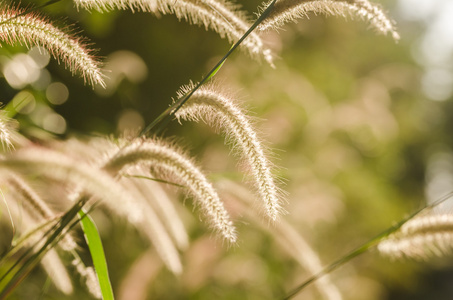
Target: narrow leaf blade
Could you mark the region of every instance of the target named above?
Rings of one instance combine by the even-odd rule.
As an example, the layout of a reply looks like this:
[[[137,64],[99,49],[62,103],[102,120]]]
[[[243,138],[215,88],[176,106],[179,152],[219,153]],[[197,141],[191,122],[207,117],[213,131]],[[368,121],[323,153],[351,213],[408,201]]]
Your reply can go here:
[[[94,222],[90,216],[83,210],[78,212],[82,228],[90,252],[99,282],[102,295],[104,300],[114,300],[114,296],[109,277],[107,265],[103,248],[101,240],[96,226]]]

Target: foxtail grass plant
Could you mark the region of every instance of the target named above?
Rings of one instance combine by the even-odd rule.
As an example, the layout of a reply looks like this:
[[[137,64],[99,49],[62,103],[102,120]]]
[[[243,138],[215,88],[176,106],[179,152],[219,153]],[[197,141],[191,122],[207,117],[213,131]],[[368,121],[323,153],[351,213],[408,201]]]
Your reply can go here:
[[[236,105],[233,97],[219,91],[214,84],[206,84],[195,92],[191,98],[175,115],[180,120],[203,121],[207,123],[211,126],[225,131],[226,137],[240,157],[246,162],[253,174],[257,191],[261,198],[268,216],[274,221],[277,219],[282,209],[281,201],[275,181],[274,177],[271,172],[271,164],[265,155],[262,143],[253,128],[249,119],[243,111]],[[195,87],[190,85],[181,89],[178,96],[181,98]]]
[[[360,254],[376,249],[384,256],[396,259],[408,258],[421,259],[449,254],[453,248],[453,215],[436,213],[430,210],[434,204],[412,215],[323,269],[320,257],[293,225],[282,216],[288,209],[278,183],[276,168],[270,160],[267,148],[254,127],[251,117],[241,107],[233,93],[227,93],[221,84],[212,80],[236,48],[241,48],[254,58],[265,61],[274,67],[275,55],[264,36],[271,31],[277,31],[287,23],[310,15],[349,16],[365,19],[376,32],[399,39],[395,24],[379,5],[365,0],[272,0],[261,4],[255,18],[233,1],[221,0],[74,0],[73,4],[81,14],[84,10],[108,13],[113,10],[151,13],[155,16],[174,15],[178,19],[212,30],[232,44],[230,49],[198,83],[184,86],[177,92],[177,99],[138,134],[115,137],[60,138],[41,131],[37,135],[17,131],[10,118],[21,111],[13,103],[0,112],[0,140],[3,150],[0,156],[0,188],[4,197],[4,205],[11,214],[13,226],[21,220],[15,238],[0,260],[0,299],[6,299],[40,262],[57,289],[66,296],[77,290],[71,274],[77,272],[93,298],[114,299],[100,234],[91,215],[101,208],[116,226],[116,218],[131,225],[150,246],[171,274],[195,289],[200,288],[196,278],[184,278],[187,261],[201,264],[199,271],[206,278],[216,274],[215,266],[203,262],[217,262],[230,273],[230,265],[219,259],[221,251],[233,252],[249,240],[241,240],[241,215],[257,224],[304,269],[312,275],[292,291],[280,296],[290,299],[314,281],[322,299],[339,300],[343,298],[331,272]],[[87,46],[86,39],[53,25],[48,17],[42,15],[41,9],[60,1],[52,0],[40,6],[23,8],[17,3],[0,3],[0,45],[39,46],[74,73],[79,73],[90,86],[105,87],[102,63]],[[203,159],[191,154],[165,135],[166,126],[172,121],[203,121],[224,134],[227,142],[246,167],[254,184],[254,194],[238,183],[223,179],[214,184],[215,178],[202,163]],[[219,240],[232,247],[219,246],[215,249],[195,248],[192,242],[200,235],[187,215],[191,216],[177,200],[179,193],[192,200],[194,206]],[[79,253],[83,245],[75,230],[80,224],[93,264]],[[255,197],[261,202],[261,209],[255,208]],[[40,110],[51,111],[49,106]],[[279,287],[280,294],[286,288]],[[119,245],[128,248],[132,245]]]
[[[9,119],[5,116],[3,112],[1,112],[0,117],[0,142],[2,145],[3,149],[7,150],[11,149],[13,145],[11,136],[13,131],[11,128]]]
[[[159,175],[158,178],[163,178],[183,184],[194,197],[209,220],[213,228],[227,241],[234,244],[237,238],[236,233],[228,214],[214,189],[200,170],[195,165],[189,157],[185,155],[173,145],[160,141],[144,140],[140,140],[125,147],[106,164],[104,168],[110,172],[116,173],[130,165],[141,164],[145,167],[151,168],[151,172]]]
[[[34,12],[27,13],[24,10],[7,7],[2,3],[0,19],[0,41],[10,44],[19,44],[28,46],[37,45],[44,47],[59,61],[63,62],[73,73],[80,72],[86,83],[93,85],[97,84],[104,86],[103,76],[100,70],[100,63],[92,56],[81,38],[76,37],[55,27],[45,18]]]
[[[294,22],[298,19],[305,17],[311,12],[318,14],[322,14],[334,16],[348,16],[361,18],[367,20],[375,31],[382,34],[390,34],[395,40],[399,40],[399,35],[396,30],[394,21],[388,18],[380,6],[377,4],[372,3],[367,0],[280,0],[275,2],[275,4],[268,16],[258,27],[259,30],[276,29],[281,28],[285,23]],[[268,5],[264,5],[260,10],[260,12],[264,11]]]
[[[165,0],[152,1],[148,0],[135,0],[131,1],[113,0],[73,0],[78,7],[88,9],[95,9],[99,11],[108,11],[114,9],[130,9],[133,11],[143,11],[152,13],[156,15],[163,14],[174,14],[179,20],[184,19],[190,23],[212,29],[218,33],[222,38],[226,37],[230,42],[234,43],[238,41],[251,26],[250,17],[240,10],[238,5],[222,0],[205,0],[201,1],[193,0],[183,0],[179,1]],[[259,59],[263,59],[273,66],[273,56],[270,49],[266,47],[258,33],[251,32],[249,36],[241,43],[241,47],[253,57]]]

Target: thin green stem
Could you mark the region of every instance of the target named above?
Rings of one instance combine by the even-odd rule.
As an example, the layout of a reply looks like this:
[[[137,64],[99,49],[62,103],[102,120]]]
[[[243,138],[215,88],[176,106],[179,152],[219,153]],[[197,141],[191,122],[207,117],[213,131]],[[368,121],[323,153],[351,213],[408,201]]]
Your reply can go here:
[[[182,185],[172,182],[167,181],[162,179],[153,178],[148,176],[139,175],[127,174],[123,174],[122,176],[130,178],[136,178],[149,180],[153,181],[167,184],[182,188],[186,188],[186,186]]]
[[[38,226],[27,232],[22,236],[21,236],[17,239],[12,241],[12,247],[1,257],[0,264],[5,260],[12,256],[19,250],[21,245],[27,241],[30,238],[43,230],[43,228],[47,227],[58,220],[61,216],[57,216],[53,218],[46,221]]]
[[[218,71],[225,61],[235,50],[260,23],[268,16],[277,0],[273,0],[254,23],[234,45],[230,49],[225,55],[191,91],[181,98],[168,108],[162,113],[150,124],[142,131],[141,135],[146,135],[152,130],[159,124],[161,125],[154,130],[154,134],[157,134],[161,132],[169,122],[172,115],[174,115],[195,92]]]
[[[364,244],[353,250],[336,261],[332,263],[326,267],[318,273],[312,276],[295,288],[290,292],[282,299],[287,300],[292,298],[298,294],[302,290],[309,285],[323,276],[330,273],[339,267],[343,265],[361,254],[378,245],[380,241],[398,230],[407,222],[422,212],[426,210],[434,207],[449,199],[453,194],[452,192],[446,195],[438,200],[428,205],[426,205],[398,223],[379,234]]]

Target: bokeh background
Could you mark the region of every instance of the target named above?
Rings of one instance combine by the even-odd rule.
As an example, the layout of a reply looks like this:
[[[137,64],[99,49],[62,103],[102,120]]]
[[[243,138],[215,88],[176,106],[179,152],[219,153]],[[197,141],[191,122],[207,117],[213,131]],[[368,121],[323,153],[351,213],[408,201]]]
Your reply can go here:
[[[287,193],[286,219],[316,250],[326,265],[379,233],[430,201],[434,201],[452,190],[453,176],[452,129],[453,105],[453,2],[449,0],[379,0],[390,16],[396,20],[401,39],[397,44],[389,37],[376,35],[364,21],[311,15],[295,24],[288,24],[281,31],[266,33],[266,41],[278,55],[275,69],[251,59],[242,52],[233,53],[216,77],[220,85],[235,95],[256,121],[260,133],[271,150],[283,188]],[[19,111],[15,117],[19,131],[31,139],[65,138],[92,135],[117,135],[143,128],[168,107],[180,86],[200,80],[231,46],[213,32],[178,21],[175,17],[117,11],[106,13],[77,11],[71,1],[64,0],[41,10],[58,24],[74,24],[74,30],[87,37],[108,71],[107,89],[92,88],[37,49],[4,45],[0,49],[0,101]],[[310,275],[282,250],[273,237],[238,212],[234,215],[241,237],[237,247],[228,248],[208,231],[188,202],[180,197],[180,211],[191,237],[191,247],[182,255],[185,269],[182,278],[176,278],[164,268],[148,244],[123,220],[112,221],[101,211],[95,211],[94,217],[102,235],[114,289],[118,299],[270,299],[279,298]],[[453,299],[453,265],[451,258],[434,259],[428,262],[392,261],[371,250],[330,275],[346,299],[390,300],[395,299]],[[199,161],[214,181],[224,178],[240,180],[243,176],[222,137],[203,124],[171,122],[161,135],[175,138]],[[58,299],[62,297],[49,283],[44,272],[37,268],[16,291],[11,299]],[[317,290],[310,286],[299,294],[298,299],[322,299]],[[251,14],[257,10],[260,0],[239,2]],[[71,299],[90,298],[81,286]],[[81,249],[85,247],[79,230]],[[22,1],[22,7],[34,1]],[[177,191],[168,190],[177,199]],[[84,258],[90,260],[85,249]]]

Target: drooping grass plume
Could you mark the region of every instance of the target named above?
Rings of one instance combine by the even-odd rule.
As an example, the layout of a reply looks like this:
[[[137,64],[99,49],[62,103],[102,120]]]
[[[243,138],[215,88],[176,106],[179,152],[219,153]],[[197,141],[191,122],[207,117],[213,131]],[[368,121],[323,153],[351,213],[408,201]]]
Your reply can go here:
[[[213,84],[204,85],[194,93],[192,97],[175,115],[179,120],[203,121],[208,124],[224,131],[228,140],[232,143],[238,154],[246,162],[254,177],[256,189],[265,205],[266,212],[271,219],[275,221],[282,211],[280,195],[270,168],[271,165],[266,156],[262,144],[253,128],[249,119],[235,103],[232,97],[219,92],[217,87]],[[182,88],[178,96],[181,97],[192,88],[190,85]]]
[[[346,16],[359,17],[368,21],[371,27],[375,29],[377,32],[385,35],[389,33],[395,40],[399,40],[399,35],[396,31],[394,21],[388,18],[380,6],[372,3],[367,0],[278,0],[274,5],[273,9],[264,21],[258,26],[258,30],[277,29],[286,23],[295,21],[300,18],[308,17],[308,13],[312,12],[316,14],[321,14],[337,16]],[[266,5],[260,9],[262,12]]]
[[[95,9],[101,11],[106,11],[114,9],[127,9],[150,12],[157,14],[174,14],[179,20],[183,19],[193,24],[206,27],[204,29],[211,29],[218,33],[222,38],[226,37],[231,43],[237,42],[242,36],[251,26],[250,18],[236,5],[224,0],[124,0],[74,0],[77,6],[88,9]],[[260,36],[253,31],[241,44],[241,48],[250,54],[253,58],[264,58],[269,64],[273,66],[273,56],[270,49],[265,46]]]
[[[28,248],[38,242],[43,238],[42,234],[50,225],[44,226],[35,234],[30,234],[31,231],[42,226],[42,224],[46,224],[46,220],[42,216],[42,210],[49,211],[45,204],[41,203],[30,203],[28,195],[23,195],[23,187],[25,184],[17,177],[15,176],[2,183],[8,186],[8,192],[7,197],[14,199],[19,210],[14,210],[16,217],[20,217],[23,229],[26,233],[19,238],[20,242],[15,244],[7,253],[3,255],[2,259],[10,258],[16,254],[20,248]],[[73,286],[67,271],[62,262],[55,249],[50,249],[40,262],[42,267],[56,287],[65,294],[71,294],[73,291]],[[71,236],[66,235],[65,247],[75,247],[75,243]],[[15,183],[20,186],[19,188],[12,185]],[[34,210],[34,206],[37,207],[38,212]],[[37,199],[39,202],[43,200]],[[71,241],[70,246],[68,241]],[[50,218],[52,221],[54,218]]]
[[[135,207],[134,211],[138,209],[140,210],[140,214],[136,214],[131,222],[135,227],[151,241],[162,260],[172,272],[178,275],[182,273],[182,265],[180,261],[178,252],[167,230],[161,221],[161,219],[154,210],[147,202],[144,198],[146,195],[141,194],[139,190],[126,178],[121,178],[118,182],[134,196],[134,203],[128,203],[124,202],[119,206],[112,203],[108,204],[107,207],[118,214],[127,210],[129,205],[133,204]]]
[[[231,243],[235,243],[237,239],[235,229],[223,204],[211,184],[200,170],[191,159],[175,146],[160,140],[143,139],[145,140],[138,140],[125,147],[106,164],[105,169],[110,172],[116,173],[126,167],[140,164],[148,167],[161,178],[169,178],[170,181],[179,183],[187,187],[187,191],[193,196],[195,201],[201,208],[206,216],[209,220],[211,226],[226,240]]]
[[[302,268],[306,269],[310,273],[315,274],[322,270],[323,267],[319,257],[304,238],[297,232],[294,227],[284,220],[281,220],[273,226],[268,226],[264,224],[259,216],[253,208],[254,196],[246,189],[242,186],[234,182],[227,180],[221,180],[217,185],[223,194],[230,195],[234,202],[239,205],[241,210],[247,218],[253,221],[265,231],[269,232],[277,241],[280,246],[300,264]],[[329,300],[341,300],[342,296],[337,287],[331,282],[330,277],[327,275],[314,282],[323,298]]]
[[[5,182],[8,186],[10,190],[9,195],[14,196],[15,202],[20,203],[24,210],[21,215],[29,216],[25,219],[29,220],[29,227],[54,219],[57,215],[50,208],[47,204],[27,183],[22,177],[12,173],[7,174]],[[55,249],[50,249],[40,262],[42,266],[54,283],[56,287],[66,294],[72,293],[73,288],[68,274]],[[75,251],[77,246],[76,242],[70,233],[66,233],[58,245],[62,249],[73,256],[78,257]],[[84,276],[86,269],[85,265],[80,265],[77,269],[80,275]],[[28,237],[28,244],[32,244],[37,237]],[[45,227],[40,231],[44,231]]]
[[[422,216],[413,218],[402,225],[399,230],[381,241],[378,245],[378,249],[381,254],[392,257],[397,259],[401,258],[426,259],[432,256],[441,256],[452,253],[453,247],[453,214],[429,214]]]
[[[129,9],[134,12],[139,11],[158,13],[157,4],[157,0],[74,0],[75,5],[76,4],[77,8],[81,8],[90,10],[94,9],[101,12],[114,10],[115,9],[119,9],[124,10]]]
[[[11,127],[9,123],[9,119],[6,116],[3,110],[0,109],[0,142],[4,150],[10,150],[13,148],[12,137],[12,131]]]
[[[12,45],[17,44],[25,45],[28,47],[35,45],[41,46],[47,49],[57,60],[63,62],[73,73],[80,72],[85,81],[92,85],[97,84],[104,86],[103,76],[100,70],[98,61],[96,61],[81,39],[70,35],[53,26],[47,19],[33,12],[22,15],[23,10],[12,8],[5,8],[2,4],[0,7],[0,42],[4,42]]]
[[[14,154],[0,160],[0,168],[7,168],[15,172],[31,175],[33,174],[46,177],[79,189],[84,193],[95,196],[92,200],[99,199],[105,200],[102,203],[115,213],[126,218],[131,223],[146,235],[153,243],[164,262],[171,271],[177,274],[181,273],[182,268],[178,254],[171,240],[160,222],[151,209],[141,205],[139,201],[136,201],[132,192],[120,184],[108,173],[83,162],[79,160],[75,160],[67,156],[57,152],[38,147],[31,147],[14,152]],[[78,199],[79,193],[74,193],[73,199]]]
[[[7,181],[8,186],[13,190],[9,193],[14,195],[16,202],[21,203],[23,208],[25,209],[27,213],[34,222],[34,223],[38,223],[55,218],[56,215],[42,198],[26,183],[24,179],[12,173],[7,175]],[[66,251],[71,251],[76,249],[77,244],[73,238],[70,234],[66,234],[58,245]]]
[[[117,170],[113,170],[105,168],[105,163],[115,156],[122,149],[110,139],[104,138],[93,138],[86,142],[81,142],[81,140],[71,139],[62,143],[53,143],[53,147],[71,156],[80,159],[91,167],[89,168],[102,169],[120,187],[129,194],[129,198],[119,202],[106,200],[101,202],[102,206],[110,211],[111,213],[125,217],[139,232],[153,244],[162,260],[170,270],[176,274],[182,273],[182,267],[177,250],[171,238],[171,229],[163,225],[162,220],[165,220],[165,215],[155,211],[154,206],[150,205],[149,194],[144,194],[131,178],[121,177]],[[144,171],[138,166],[131,166],[137,173]],[[176,245],[179,247],[185,243],[178,240]],[[122,139],[118,142],[129,143]],[[71,198],[77,199],[77,194]]]
[[[67,271],[60,258],[55,250],[56,249],[50,249],[42,259],[41,264],[57,288],[65,294],[71,294],[73,291],[73,286]]]
[[[132,178],[134,184],[142,195],[144,199],[147,199],[171,235],[174,241],[180,250],[186,250],[189,244],[189,239],[183,223],[176,210],[172,202],[160,184],[154,181],[141,178]]]
[[[34,175],[38,175],[50,178],[66,184],[72,184],[76,186],[82,186],[84,191],[89,194],[108,199],[115,202],[128,201],[130,197],[125,190],[121,189],[119,185],[106,173],[78,160],[74,160],[66,155],[38,146],[21,149],[6,157],[0,158],[0,171],[5,168],[20,174]]]
[[[91,294],[97,298],[98,299],[102,298],[102,294],[100,290],[99,284],[94,270],[92,267],[86,267],[84,263],[81,260],[79,256],[75,256],[73,262],[72,260],[72,264],[84,280],[87,287]]]

